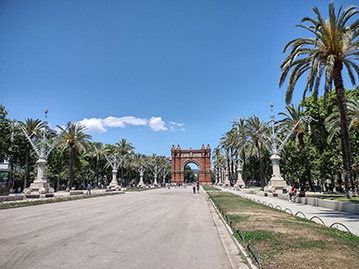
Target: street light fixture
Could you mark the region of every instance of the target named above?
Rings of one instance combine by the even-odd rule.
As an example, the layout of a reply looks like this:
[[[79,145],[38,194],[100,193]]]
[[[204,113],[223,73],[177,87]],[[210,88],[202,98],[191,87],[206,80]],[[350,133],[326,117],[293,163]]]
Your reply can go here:
[[[269,191],[274,191],[277,189],[282,189],[287,187],[287,185],[280,173],[280,168],[279,163],[280,159],[280,154],[290,137],[294,132],[297,126],[304,121],[308,123],[308,134],[311,135],[311,130],[310,125],[311,121],[318,121],[311,117],[307,115],[300,117],[299,121],[297,122],[287,134],[283,141],[279,141],[280,143],[279,147],[277,147],[277,133],[275,130],[275,117],[273,111],[273,107],[274,105],[272,101],[270,104],[271,110],[271,126],[272,132],[270,136],[271,144],[269,144],[266,140],[262,138],[262,135],[257,133],[259,139],[268,150],[271,154],[270,159],[272,162],[272,167],[273,173],[271,178],[266,189]]]

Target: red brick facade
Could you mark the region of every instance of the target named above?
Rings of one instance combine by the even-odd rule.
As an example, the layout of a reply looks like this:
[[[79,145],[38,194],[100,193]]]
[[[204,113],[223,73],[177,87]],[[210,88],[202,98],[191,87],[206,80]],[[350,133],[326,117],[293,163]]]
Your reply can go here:
[[[209,145],[206,148],[203,144],[200,150],[194,150],[191,148],[188,150],[181,150],[179,144],[176,149],[173,144],[171,149],[172,165],[172,183],[184,183],[184,169],[187,164],[192,163],[197,164],[199,171],[198,176],[200,185],[208,185],[212,184],[211,177],[211,149]]]

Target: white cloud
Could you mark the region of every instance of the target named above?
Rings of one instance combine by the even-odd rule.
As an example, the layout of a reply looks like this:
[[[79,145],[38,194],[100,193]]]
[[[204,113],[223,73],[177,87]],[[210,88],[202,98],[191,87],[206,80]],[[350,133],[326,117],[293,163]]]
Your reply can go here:
[[[78,122],[80,123],[88,129],[86,131],[87,133],[98,134],[106,132],[106,129],[103,124],[103,120],[102,119],[92,118],[88,119],[86,118]]]
[[[104,119],[104,126],[109,127],[119,127],[123,128],[127,126],[125,125],[136,125],[134,126],[142,125],[146,126],[148,124],[148,120],[146,119],[137,118],[132,116],[127,116],[119,118],[110,116]]]
[[[183,123],[179,123],[171,121],[167,123],[169,123],[169,124],[178,126],[182,126],[185,124]]]
[[[149,122],[149,126],[152,130],[156,131],[167,130],[169,129],[164,126],[165,124],[165,122],[161,120],[163,119],[160,117],[151,117],[150,121]]]
[[[79,122],[87,128],[87,133],[98,134],[107,132],[107,128],[124,128],[131,125],[136,126],[146,126],[150,127],[154,131],[165,131],[169,129],[170,131],[175,132],[176,130],[175,126],[181,127],[185,124],[171,121],[167,123],[161,119],[163,117],[151,117],[149,121],[147,118],[137,118],[133,116],[117,117],[109,116],[104,119],[98,118],[85,118]],[[179,131],[184,131],[184,128],[180,128]],[[165,127],[169,124],[169,128]]]

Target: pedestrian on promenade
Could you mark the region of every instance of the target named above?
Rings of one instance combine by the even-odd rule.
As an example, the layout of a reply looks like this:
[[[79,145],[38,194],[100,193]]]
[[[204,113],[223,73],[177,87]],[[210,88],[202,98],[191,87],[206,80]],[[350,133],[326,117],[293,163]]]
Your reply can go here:
[[[195,195],[196,191],[196,186],[193,182],[193,192]]]
[[[87,190],[87,194],[85,195],[91,195],[91,187],[90,183],[88,183]]]
[[[289,192],[289,197],[290,201],[296,202],[295,201],[298,196],[296,188],[293,186],[292,186],[291,190]]]
[[[199,185],[199,181],[197,181],[197,192],[199,195],[199,190],[200,186]]]

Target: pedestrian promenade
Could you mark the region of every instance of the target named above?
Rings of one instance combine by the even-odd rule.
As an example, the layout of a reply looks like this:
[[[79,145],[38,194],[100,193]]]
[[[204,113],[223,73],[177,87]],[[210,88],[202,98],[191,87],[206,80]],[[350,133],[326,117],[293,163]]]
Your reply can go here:
[[[255,201],[259,201],[268,205],[270,202],[274,208],[279,207],[283,210],[288,208],[287,212],[290,213],[289,210],[294,214],[300,211],[305,215],[308,220],[315,216],[319,217],[324,222],[325,226],[329,226],[334,223],[341,223],[347,227],[353,234],[359,236],[359,215],[352,214],[344,212],[341,212],[325,208],[304,204],[292,202],[274,197],[262,196],[254,194],[248,194],[243,191],[239,190],[239,191],[226,188],[220,188],[222,191],[232,193],[240,196],[246,198],[255,199]],[[335,227],[341,230],[346,230],[345,228],[339,225],[335,225]],[[319,219],[315,218],[312,220],[319,223],[321,223]],[[300,213],[296,215],[299,217],[304,217]]]

